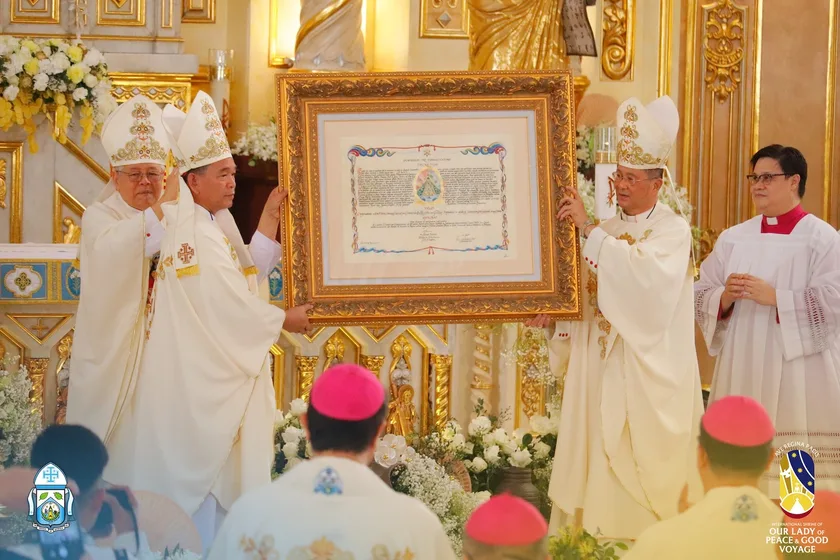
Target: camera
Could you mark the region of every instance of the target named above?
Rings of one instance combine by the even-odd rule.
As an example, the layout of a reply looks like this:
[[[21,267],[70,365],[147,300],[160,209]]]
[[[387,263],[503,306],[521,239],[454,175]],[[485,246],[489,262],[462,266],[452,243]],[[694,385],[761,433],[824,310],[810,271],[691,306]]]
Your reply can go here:
[[[114,515],[110,504],[104,503],[93,526],[89,532],[95,538],[100,538],[109,536],[113,532]],[[119,505],[130,514],[133,522],[133,528],[139,547],[139,540],[136,516],[127,493],[124,489],[115,488],[105,490],[107,493],[114,496]]]

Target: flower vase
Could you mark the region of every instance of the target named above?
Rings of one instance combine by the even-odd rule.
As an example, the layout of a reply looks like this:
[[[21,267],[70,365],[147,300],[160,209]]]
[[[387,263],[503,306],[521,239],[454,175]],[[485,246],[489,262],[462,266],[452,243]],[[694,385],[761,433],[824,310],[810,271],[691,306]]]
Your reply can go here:
[[[523,499],[540,509],[541,505],[541,496],[537,488],[532,481],[532,469],[513,467],[506,467],[502,472],[502,477],[495,494],[500,494],[506,492]]]

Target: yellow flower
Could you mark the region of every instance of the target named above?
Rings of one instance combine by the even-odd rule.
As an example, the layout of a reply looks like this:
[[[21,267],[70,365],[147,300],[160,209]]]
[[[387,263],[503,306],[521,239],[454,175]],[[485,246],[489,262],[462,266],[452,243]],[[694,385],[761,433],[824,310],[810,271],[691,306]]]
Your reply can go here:
[[[37,58],[33,58],[24,64],[24,69],[29,75],[33,76],[39,72],[40,66],[39,60]]]
[[[67,55],[71,61],[71,62],[75,63],[79,63],[83,60],[84,54],[82,48],[75,46],[70,46],[67,51]]]
[[[67,71],[67,77],[75,84],[80,83],[84,78],[86,73],[84,67],[79,64],[73,64]]]
[[[33,41],[29,39],[28,39],[21,42],[21,46],[25,47],[32,53],[34,53],[40,50],[40,47]]]
[[[80,122],[82,129],[82,144],[86,144],[92,135],[95,125],[95,121],[93,115],[93,108],[86,100],[80,110]],[[2,119],[2,112],[0,112],[0,119]]]

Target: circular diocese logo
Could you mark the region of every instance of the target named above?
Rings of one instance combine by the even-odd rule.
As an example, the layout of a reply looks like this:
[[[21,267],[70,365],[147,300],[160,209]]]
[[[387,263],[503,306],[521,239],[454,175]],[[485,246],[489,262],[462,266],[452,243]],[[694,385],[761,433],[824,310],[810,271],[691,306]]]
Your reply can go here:
[[[443,180],[438,170],[432,167],[424,167],[416,175],[414,181],[414,191],[419,200],[425,203],[435,203],[440,197],[443,190]]]
[[[815,451],[808,445],[792,443],[784,446],[779,450],[780,458],[780,473],[779,477],[780,503],[782,509],[788,517],[796,519],[804,518],[813,510],[815,499],[815,466],[814,459]]]

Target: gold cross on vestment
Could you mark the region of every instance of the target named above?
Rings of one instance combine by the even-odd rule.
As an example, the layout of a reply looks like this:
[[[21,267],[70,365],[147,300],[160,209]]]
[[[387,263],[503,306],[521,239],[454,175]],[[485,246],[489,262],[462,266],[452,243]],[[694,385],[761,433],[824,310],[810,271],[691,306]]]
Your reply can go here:
[[[188,264],[191,260],[195,253],[188,243],[183,243],[177,255],[183,263]]]

